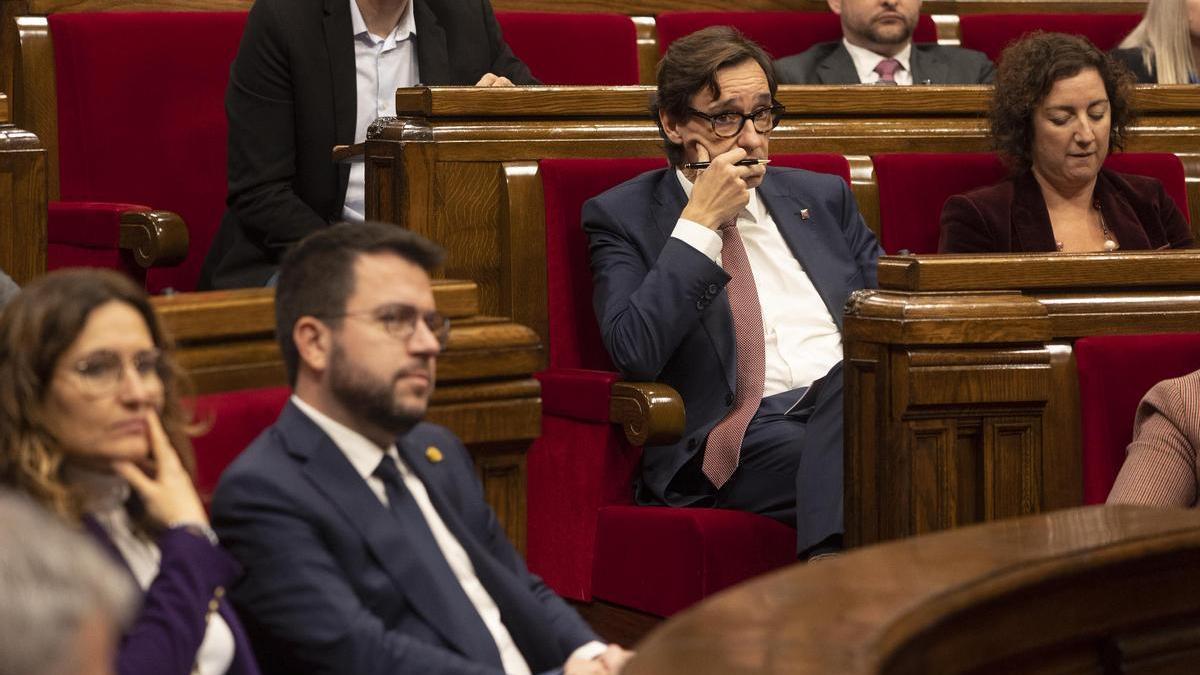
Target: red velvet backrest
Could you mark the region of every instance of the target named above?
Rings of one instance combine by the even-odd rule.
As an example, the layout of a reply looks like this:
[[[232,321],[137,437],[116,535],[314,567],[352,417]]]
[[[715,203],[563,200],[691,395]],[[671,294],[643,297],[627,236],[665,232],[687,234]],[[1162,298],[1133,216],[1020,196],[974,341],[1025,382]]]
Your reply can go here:
[[[997,156],[991,153],[890,153],[872,156],[879,194],[881,242],[886,252],[897,253],[906,248],[910,253],[936,253],[940,232],[940,214],[945,201],[951,196],[996,183],[1005,178],[1007,171]],[[1119,172],[1150,176],[1159,179],[1186,217],[1188,213],[1185,176],[1181,161],[1173,153],[1116,153],[1107,159],[1104,166]]]
[[[222,472],[263,430],[274,423],[290,396],[290,388],[281,386],[210,394],[198,396],[193,403],[197,421],[211,423],[211,428],[193,441],[197,464],[197,488],[203,496],[211,495]]]
[[[246,12],[177,12],[143,13],[55,13],[48,17],[55,52],[61,197],[65,200],[141,203],[180,214],[189,226],[190,241],[188,257],[179,267],[150,270],[146,284],[153,293],[169,286],[181,291],[194,289],[199,270],[223,214],[226,194],[226,127],[224,96],[230,68],[246,22]]]
[[[497,12],[496,16],[507,44],[541,82],[548,85],[637,85],[639,81],[636,28],[631,17],[622,14],[525,12]]]
[[[1138,403],[1155,384],[1163,380],[1182,376],[1200,368],[1200,333],[1105,336],[1081,338],[1075,342],[1074,350],[1079,380],[1084,500],[1085,504],[1104,503],[1124,460],[1126,448],[1132,437],[1134,419]]]
[[[775,59],[803,52],[817,43],[840,40],[842,32],[839,16],[831,12],[735,12],[665,12],[657,16],[656,23],[660,53],[664,53],[672,42],[701,29],[715,25],[728,25],[736,28],[763,47]],[[914,40],[918,42],[937,42],[937,29],[931,15],[921,14],[914,32]]]
[[[587,237],[581,226],[581,208],[587,200],[640,174],[667,165],[664,157],[648,158],[598,159],[547,159],[540,162],[545,204],[549,345],[549,363],[551,367],[614,370],[601,338],[592,303],[592,280],[589,262]],[[772,155],[772,166],[799,168],[837,175],[849,183],[849,164],[841,154]]]
[[[1107,51],[1117,47],[1121,40],[1133,30],[1142,18],[1140,14],[1109,14],[1105,13],[1063,14],[1038,13],[1034,14],[962,14],[959,19],[960,43],[962,47],[982,51],[994,62],[998,62],[1001,53],[1008,44],[1026,33],[1039,29],[1047,31],[1081,35],[1086,37],[1102,51]]]

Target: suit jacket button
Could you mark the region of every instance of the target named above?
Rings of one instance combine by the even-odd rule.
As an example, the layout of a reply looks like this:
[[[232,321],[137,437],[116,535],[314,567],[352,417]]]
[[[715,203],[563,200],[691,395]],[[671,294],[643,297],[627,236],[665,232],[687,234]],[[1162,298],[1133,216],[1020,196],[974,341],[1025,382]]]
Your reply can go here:
[[[715,283],[711,284],[707,287],[707,295],[711,296],[715,296],[719,291],[718,287]]]
[[[696,302],[696,307],[699,311],[704,309],[706,305],[703,299],[698,299]]]
[[[731,392],[726,395],[725,402],[726,406],[730,406],[732,405],[734,400],[734,396]]]

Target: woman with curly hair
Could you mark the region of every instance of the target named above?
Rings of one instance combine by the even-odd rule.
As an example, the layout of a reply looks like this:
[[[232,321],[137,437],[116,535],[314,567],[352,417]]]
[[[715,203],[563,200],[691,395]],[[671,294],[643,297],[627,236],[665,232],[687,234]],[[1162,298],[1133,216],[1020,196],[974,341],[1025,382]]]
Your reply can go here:
[[[171,345],[142,290],[113,271],[73,270],[53,273],[28,285],[0,313],[0,483],[26,493],[67,522],[82,527],[127,570],[144,593],[140,614],[121,640],[116,666],[120,674],[186,675],[190,673],[256,675],[258,671],[244,633],[223,593],[239,572],[236,563],[218,545],[192,481],[194,463],[189,440],[189,416],[180,401],[181,373],[171,357]]]
[[[1200,0],[1150,0],[1143,19],[1111,54],[1128,67],[1140,83],[1155,84],[1186,84],[1200,82],[1197,65],[1200,61]]]
[[[1080,252],[1191,247],[1192,237],[1184,217],[1157,179],[1118,173],[1102,167],[1110,151],[1121,149],[1131,120],[1132,75],[1083,37],[1038,31],[1015,42],[1002,53],[990,111],[992,141],[1013,170],[1011,177],[1002,183],[951,197],[942,208],[940,252]]]

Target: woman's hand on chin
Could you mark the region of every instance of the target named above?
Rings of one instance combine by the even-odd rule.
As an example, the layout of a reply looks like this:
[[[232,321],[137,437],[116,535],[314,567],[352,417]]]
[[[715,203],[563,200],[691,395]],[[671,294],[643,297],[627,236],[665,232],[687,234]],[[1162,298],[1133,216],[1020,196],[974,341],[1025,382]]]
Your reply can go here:
[[[156,470],[151,472],[131,461],[118,461],[113,464],[114,470],[126,480],[141,498],[150,517],[159,524],[186,523],[208,526],[207,514],[191,480],[165,433],[157,413],[152,410],[147,413],[147,429],[150,455]]]

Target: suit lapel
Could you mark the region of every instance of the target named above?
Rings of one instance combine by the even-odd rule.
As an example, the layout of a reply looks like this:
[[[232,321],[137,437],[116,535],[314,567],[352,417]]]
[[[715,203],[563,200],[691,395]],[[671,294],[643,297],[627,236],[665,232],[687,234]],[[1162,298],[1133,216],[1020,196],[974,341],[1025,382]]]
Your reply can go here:
[[[1014,178],[1013,197],[1010,210],[1011,218],[1009,225],[1013,240],[1010,246],[1013,252],[1055,252],[1057,247],[1045,200],[1032,172],[1025,171]]]
[[[759,195],[792,253],[798,260],[824,302],[838,327],[842,328],[843,303],[846,296],[845,280],[839,277],[838,271],[828,265],[828,261],[835,259],[822,239],[816,232],[816,228],[827,229],[837,227],[832,223],[820,223],[813,219],[801,219],[800,211],[807,208],[817,218],[821,212],[785,189],[769,167],[767,175],[759,189]]]
[[[353,32],[348,3],[343,0],[325,0],[325,12],[323,27],[327,53],[329,58],[331,80],[333,88],[333,108],[335,127],[335,137],[338,144],[352,144],[354,139],[357,99]],[[346,187],[342,185],[342,193]]]
[[[949,64],[938,52],[923,50],[913,43],[910,54],[910,64],[912,68],[913,85],[944,82],[949,81]]]
[[[1098,175],[1093,195],[1094,202],[1098,204],[1105,224],[1113,234],[1121,249],[1130,250],[1146,250],[1154,248],[1147,234],[1140,224],[1141,220],[1131,204],[1121,196],[1107,170],[1102,169]]]
[[[346,517],[366,543],[381,568],[388,574],[416,612],[450,644],[471,660],[499,665],[499,657],[489,633],[460,587],[449,586],[446,579],[448,565],[438,549],[420,545],[408,527],[383,505],[332,440],[307,416],[289,402],[276,425],[284,435],[288,452],[303,462],[302,471],[316,490],[320,492]],[[477,630],[465,629],[473,624]]]
[[[731,310],[726,292],[722,290],[702,316],[701,324],[709,336],[722,367],[730,391],[735,391],[736,381],[736,350]],[[652,251],[660,252],[673,230],[686,203],[686,194],[679,182],[675,168],[671,167],[665,171],[656,189],[652,217],[660,237]]]
[[[860,80],[852,59],[845,45],[839,42],[833,51],[817,65],[817,71],[818,79],[821,84],[861,84]]]
[[[426,85],[439,84],[474,84],[473,82],[465,83],[455,83],[452,79],[445,31],[426,0],[414,0],[414,19],[416,26],[416,42],[419,72],[421,83]]]

